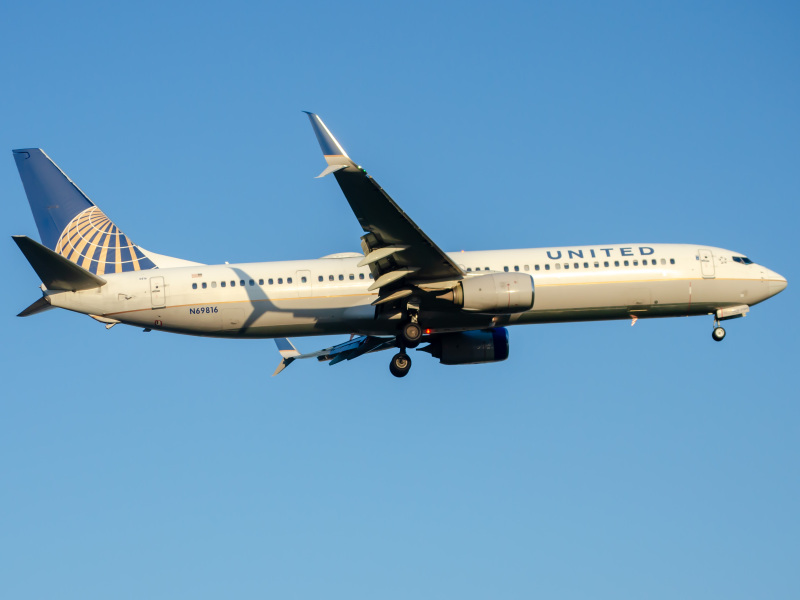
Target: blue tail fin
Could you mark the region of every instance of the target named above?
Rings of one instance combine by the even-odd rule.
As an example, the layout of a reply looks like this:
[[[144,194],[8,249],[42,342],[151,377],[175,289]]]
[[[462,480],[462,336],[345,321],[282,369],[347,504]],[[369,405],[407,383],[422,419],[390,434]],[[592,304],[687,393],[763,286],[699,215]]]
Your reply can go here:
[[[126,236],[115,225],[71,180],[41,149],[12,150],[42,242],[47,247],[92,273],[99,275],[156,268],[155,264]]]

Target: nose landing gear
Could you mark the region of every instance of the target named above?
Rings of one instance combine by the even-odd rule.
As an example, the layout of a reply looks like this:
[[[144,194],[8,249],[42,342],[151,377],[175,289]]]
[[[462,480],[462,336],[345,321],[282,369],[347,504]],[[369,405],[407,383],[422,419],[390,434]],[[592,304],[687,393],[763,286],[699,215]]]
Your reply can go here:
[[[716,324],[712,332],[712,338],[718,342],[723,340],[726,336],[726,332],[724,328]]]

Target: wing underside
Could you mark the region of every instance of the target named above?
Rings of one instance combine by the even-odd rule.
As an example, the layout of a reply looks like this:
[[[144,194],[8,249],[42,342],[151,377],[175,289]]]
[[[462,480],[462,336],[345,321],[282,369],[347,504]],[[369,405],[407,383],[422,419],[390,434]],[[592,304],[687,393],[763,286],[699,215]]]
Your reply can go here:
[[[348,202],[365,234],[361,237],[361,244],[365,257],[359,265],[369,265],[375,280],[369,290],[380,290],[380,302],[385,302],[400,291],[403,298],[403,291],[420,284],[461,280],[464,276],[462,269],[451,260],[414,222],[365,170],[352,161],[316,113],[307,113],[328,165],[320,177],[333,173]]]

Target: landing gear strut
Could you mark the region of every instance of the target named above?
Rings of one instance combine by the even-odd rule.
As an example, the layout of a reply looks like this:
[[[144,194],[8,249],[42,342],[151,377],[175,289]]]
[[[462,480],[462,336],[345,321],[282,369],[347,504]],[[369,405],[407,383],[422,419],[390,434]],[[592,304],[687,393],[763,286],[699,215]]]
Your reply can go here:
[[[396,377],[403,377],[408,374],[411,366],[411,359],[401,348],[401,352],[393,356],[390,363],[390,372]]]
[[[404,345],[410,348],[415,348],[421,341],[423,334],[422,328],[419,324],[419,301],[415,298],[411,298],[407,304],[408,322],[402,327],[402,341]]]
[[[724,328],[720,324],[720,320],[718,316],[715,316],[714,323],[714,328],[712,332],[712,337],[715,341],[719,342],[723,340],[726,336],[726,332]]]

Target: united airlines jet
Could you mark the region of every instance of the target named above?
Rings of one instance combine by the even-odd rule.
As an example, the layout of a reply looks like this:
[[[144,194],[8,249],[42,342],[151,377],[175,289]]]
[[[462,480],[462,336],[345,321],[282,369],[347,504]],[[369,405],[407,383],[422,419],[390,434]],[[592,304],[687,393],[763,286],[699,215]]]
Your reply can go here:
[[[25,317],[56,307],[88,315],[110,328],[119,323],[172,333],[233,338],[275,338],[281,358],[275,375],[298,358],[313,358],[333,364],[379,350],[396,349],[389,368],[394,376],[404,377],[412,366],[407,350],[419,347],[446,365],[485,363],[505,360],[510,352],[507,326],[540,323],[708,315],[713,317],[712,339],[720,341],[726,336],[720,322],[744,316],[751,307],[782,291],[788,284],[783,277],[737,252],[701,245],[638,243],[445,253],[429,238],[363,168],[353,162],[317,115],[307,113],[328,166],[317,177],[334,176],[362,228],[361,253],[339,253],[312,260],[210,265],[159,255],[135,245],[39,148],[12,151],[43,243],[22,235],[13,238],[39,277],[43,296],[19,314]],[[316,352],[301,354],[287,337],[350,334],[348,341]]]

